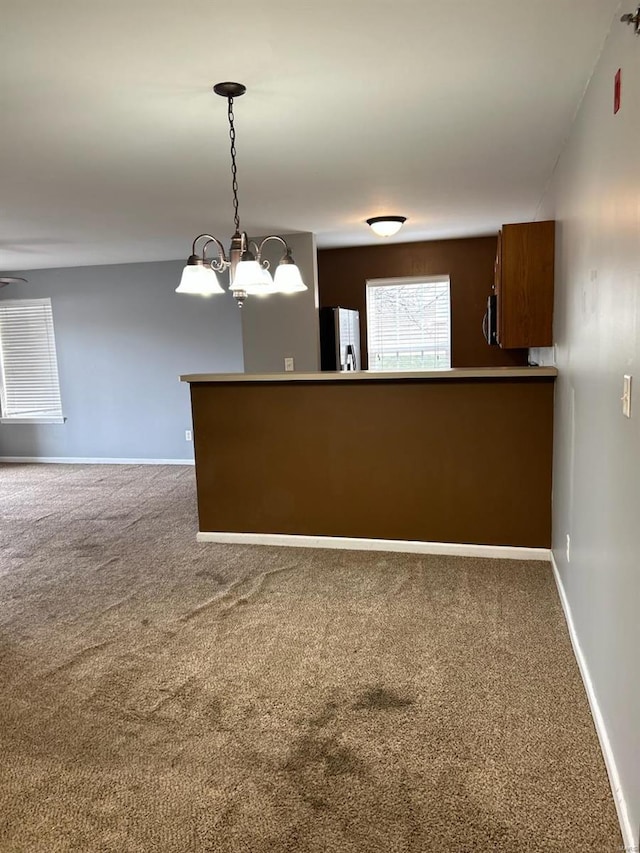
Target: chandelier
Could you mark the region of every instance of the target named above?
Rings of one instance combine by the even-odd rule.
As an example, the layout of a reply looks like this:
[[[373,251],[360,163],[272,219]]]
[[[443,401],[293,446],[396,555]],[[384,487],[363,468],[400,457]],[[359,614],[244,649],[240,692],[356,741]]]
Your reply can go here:
[[[241,308],[248,295],[290,294],[307,290],[299,270],[293,259],[291,250],[284,238],[276,235],[267,236],[258,245],[248,239],[246,232],[241,231],[238,202],[238,192],[233,103],[235,98],[239,97],[247,91],[243,84],[232,82],[221,82],[212,87],[215,93],[227,99],[231,160],[231,166],[235,232],[232,237],[228,257],[221,241],[213,235],[201,234],[196,237],[176,292],[207,296],[224,292],[217,275],[229,269],[229,290]],[[269,270],[269,261],[263,258],[263,248],[270,241],[279,242],[283,251],[273,277]],[[207,257],[210,251],[215,251],[216,255],[213,259]]]

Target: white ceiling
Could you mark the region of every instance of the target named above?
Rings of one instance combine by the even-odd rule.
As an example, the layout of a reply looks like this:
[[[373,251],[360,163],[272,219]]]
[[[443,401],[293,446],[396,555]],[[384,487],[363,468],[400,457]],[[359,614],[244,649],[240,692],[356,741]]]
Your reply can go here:
[[[181,0],[1,0],[0,270],[184,258],[195,235],[206,230],[227,241],[233,230],[226,102],[210,92],[213,82],[238,79],[249,87],[235,107],[241,223],[249,233],[312,231],[321,247],[377,243],[363,220],[382,213],[406,214],[408,221],[395,242],[494,233],[502,222],[532,220],[617,7],[619,0],[267,0]]]

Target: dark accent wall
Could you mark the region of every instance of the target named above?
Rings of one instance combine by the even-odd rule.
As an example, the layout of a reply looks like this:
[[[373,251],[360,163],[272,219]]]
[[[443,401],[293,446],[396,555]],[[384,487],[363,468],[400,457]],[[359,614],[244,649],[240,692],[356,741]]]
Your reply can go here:
[[[551,539],[551,483],[554,381],[545,377],[454,380],[382,380],[198,383],[191,385],[200,530],[380,538],[541,547],[549,548]]]
[[[366,331],[366,279],[418,276],[450,275],[451,285],[452,335],[452,367],[506,366],[525,365],[527,361],[527,350],[504,351],[487,345],[482,334],[482,320],[493,281],[497,241],[497,237],[472,238],[321,250],[318,254],[319,307],[338,306],[360,310],[361,341],[364,367],[368,367]]]

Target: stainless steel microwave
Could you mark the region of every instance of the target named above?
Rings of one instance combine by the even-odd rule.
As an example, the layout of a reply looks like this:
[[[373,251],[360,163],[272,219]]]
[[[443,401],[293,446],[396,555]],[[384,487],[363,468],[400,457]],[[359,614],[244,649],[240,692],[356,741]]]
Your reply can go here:
[[[497,295],[491,294],[487,300],[487,308],[483,320],[482,328],[484,337],[489,345],[498,345],[497,336]]]

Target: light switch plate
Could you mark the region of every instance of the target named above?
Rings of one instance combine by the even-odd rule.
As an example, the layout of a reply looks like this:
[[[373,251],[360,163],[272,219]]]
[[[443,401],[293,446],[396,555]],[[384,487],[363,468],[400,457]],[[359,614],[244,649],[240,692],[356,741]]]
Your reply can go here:
[[[284,368],[286,372],[294,371],[294,358],[292,357],[285,357],[284,360]]]
[[[631,397],[632,379],[631,375],[624,375],[623,382],[622,408],[624,417],[631,418]]]

